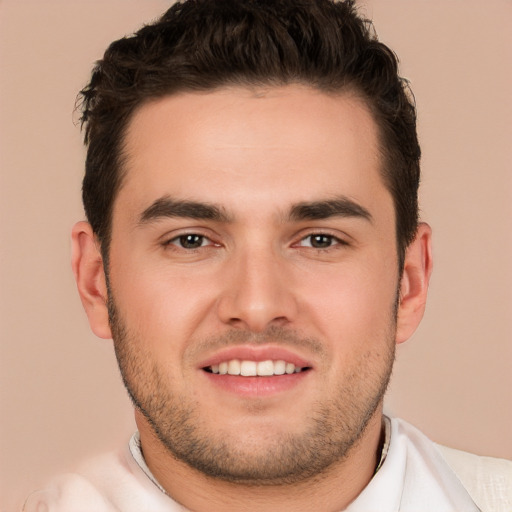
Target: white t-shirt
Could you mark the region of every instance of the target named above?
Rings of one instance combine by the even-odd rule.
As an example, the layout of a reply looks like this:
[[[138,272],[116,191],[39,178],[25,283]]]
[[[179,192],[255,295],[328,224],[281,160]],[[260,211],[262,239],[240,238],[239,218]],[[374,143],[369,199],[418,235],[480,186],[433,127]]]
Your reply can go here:
[[[414,427],[400,419],[391,419],[387,454],[380,468],[368,485],[346,510],[352,512],[510,512],[512,508],[512,462],[496,459],[481,457],[437,446]],[[55,479],[43,490],[32,493],[25,504],[24,511],[29,512],[174,512],[187,510],[165,493],[145,464],[136,434],[122,453],[104,455],[89,462],[75,473],[63,475]]]

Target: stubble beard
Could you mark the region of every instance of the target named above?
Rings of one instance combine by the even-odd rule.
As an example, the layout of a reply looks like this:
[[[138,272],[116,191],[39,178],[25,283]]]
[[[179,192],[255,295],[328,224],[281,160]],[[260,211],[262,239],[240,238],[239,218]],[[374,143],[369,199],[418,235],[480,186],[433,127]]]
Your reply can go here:
[[[134,405],[145,417],[162,444],[173,457],[207,476],[229,482],[247,485],[275,485],[294,484],[313,477],[318,477],[335,464],[343,462],[365,432],[370,421],[381,404],[390,379],[395,355],[395,341],[396,321],[390,321],[384,353],[365,352],[346,372],[337,393],[325,390],[330,397],[312,404],[310,413],[305,417],[301,433],[270,432],[248,443],[240,443],[239,439],[228,432],[212,429],[202,415],[200,405],[192,399],[181,396],[169,389],[164,370],[145,350],[144,341],[131,334],[120,316],[110,292],[109,315],[116,356],[124,384]],[[290,339],[297,336],[282,328],[272,328],[270,332],[262,333],[262,339],[268,337],[277,342],[283,338],[290,347]],[[311,342],[297,339],[297,343],[307,344]],[[217,339],[216,344],[222,344],[222,339]]]

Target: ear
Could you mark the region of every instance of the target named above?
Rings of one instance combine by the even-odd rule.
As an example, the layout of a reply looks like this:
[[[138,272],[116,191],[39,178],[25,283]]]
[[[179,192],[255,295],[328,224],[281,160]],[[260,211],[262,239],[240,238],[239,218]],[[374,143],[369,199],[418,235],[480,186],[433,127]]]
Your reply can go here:
[[[111,335],[108,316],[107,300],[108,296],[102,256],[99,245],[90,225],[86,222],[79,222],[72,228],[72,267],[77,285],[78,291],[92,330],[99,338],[110,339]]]
[[[430,226],[425,223],[420,223],[415,238],[406,250],[403,273],[400,284],[400,299],[398,312],[396,342],[401,343],[407,340],[414,332],[418,326],[424,314],[426,303],[428,286],[433,266],[431,244],[432,234]]]

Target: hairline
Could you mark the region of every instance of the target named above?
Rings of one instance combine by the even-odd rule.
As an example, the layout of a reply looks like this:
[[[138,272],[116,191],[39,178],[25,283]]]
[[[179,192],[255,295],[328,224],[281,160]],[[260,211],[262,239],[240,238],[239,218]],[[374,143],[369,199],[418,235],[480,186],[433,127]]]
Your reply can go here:
[[[103,239],[99,240],[104,264],[108,266],[110,246],[112,234],[114,208],[119,194],[123,187],[127,173],[127,164],[129,156],[127,149],[127,138],[130,127],[137,112],[151,103],[155,103],[164,98],[174,97],[187,94],[207,94],[234,89],[245,89],[257,95],[257,91],[281,88],[294,85],[298,85],[310,90],[333,97],[349,96],[355,99],[369,114],[376,128],[377,143],[375,148],[378,156],[378,171],[383,185],[390,194],[393,204],[395,231],[395,241],[399,264],[399,273],[403,268],[403,260],[406,249],[411,240],[402,248],[399,239],[397,206],[391,183],[387,176],[391,174],[391,151],[386,150],[384,129],[379,118],[378,109],[353,80],[348,79],[345,84],[337,87],[329,87],[303,79],[289,80],[285,81],[280,79],[269,78],[265,80],[252,80],[246,77],[240,77],[236,80],[230,79],[216,85],[200,87],[191,87],[184,85],[170,89],[166,92],[150,95],[139,102],[129,111],[124,119],[119,135],[116,150],[116,182],[113,192],[108,213],[108,221]]]

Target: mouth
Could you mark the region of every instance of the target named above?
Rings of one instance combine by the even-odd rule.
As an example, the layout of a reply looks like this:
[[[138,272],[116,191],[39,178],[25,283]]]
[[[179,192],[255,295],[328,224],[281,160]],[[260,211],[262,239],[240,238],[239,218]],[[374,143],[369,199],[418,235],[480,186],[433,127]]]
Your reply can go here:
[[[246,377],[269,377],[296,374],[309,371],[312,367],[304,366],[299,366],[291,362],[284,360],[274,360],[270,359],[261,361],[249,360],[231,359],[202,368],[205,372],[218,375],[226,375]]]
[[[200,363],[198,368],[201,372],[214,387],[243,398],[247,399],[277,396],[284,392],[299,392],[304,389],[304,383],[309,381],[308,376],[313,374],[314,367],[313,362],[303,358],[296,351],[283,347],[269,345],[263,346],[252,346],[246,345],[226,348]]]

